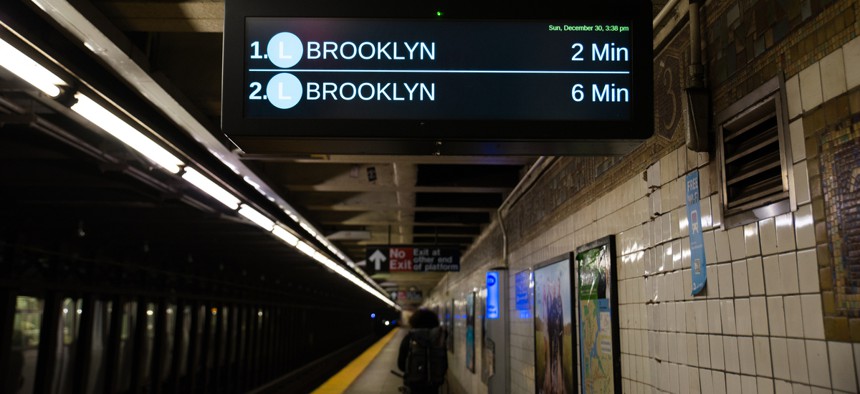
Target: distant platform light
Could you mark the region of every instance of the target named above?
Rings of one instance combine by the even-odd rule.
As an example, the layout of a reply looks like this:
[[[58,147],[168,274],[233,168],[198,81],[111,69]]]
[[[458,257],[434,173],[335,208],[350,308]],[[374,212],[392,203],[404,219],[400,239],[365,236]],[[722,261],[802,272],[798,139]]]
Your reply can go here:
[[[384,325],[387,326],[391,325],[390,324],[390,323],[387,319],[385,322],[384,320]]]
[[[377,318],[376,317],[376,314],[375,313],[371,313],[370,317],[373,319]]]

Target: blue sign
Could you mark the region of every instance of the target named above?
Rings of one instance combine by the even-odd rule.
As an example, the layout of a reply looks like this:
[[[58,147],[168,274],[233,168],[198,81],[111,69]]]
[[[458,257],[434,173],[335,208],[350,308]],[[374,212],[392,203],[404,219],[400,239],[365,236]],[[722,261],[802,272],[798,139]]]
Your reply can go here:
[[[686,204],[690,242],[692,285],[692,295],[697,295],[703,290],[707,282],[706,260],[705,256],[700,213],[699,173],[697,169],[686,176]]]
[[[486,277],[487,294],[486,309],[486,318],[492,320],[498,319],[500,317],[499,298],[499,273],[494,271],[488,271]]]
[[[530,308],[530,299],[531,293],[530,289],[531,273],[529,270],[525,270],[516,274],[515,279],[516,301],[516,310],[518,311],[520,318],[527,319],[531,317]]]

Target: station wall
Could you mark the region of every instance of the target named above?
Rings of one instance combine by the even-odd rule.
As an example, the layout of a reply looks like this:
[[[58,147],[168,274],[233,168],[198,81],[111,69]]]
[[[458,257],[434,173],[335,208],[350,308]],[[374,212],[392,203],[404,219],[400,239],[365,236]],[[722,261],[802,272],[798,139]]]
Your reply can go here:
[[[555,158],[532,186],[491,224],[462,259],[461,272],[448,274],[428,298],[427,305],[444,308],[454,300],[454,352],[449,354],[452,392],[488,392],[481,380],[481,307],[475,308],[476,372],[465,368],[466,295],[475,290],[481,306],[486,270],[500,266],[508,267],[511,393],[535,392],[534,321],[515,311],[515,274],[602,237],[615,234],[623,392],[719,393],[860,392],[860,315],[853,273],[860,223],[860,90],[860,24],[856,18],[860,5],[857,1],[806,1],[787,7],[765,0],[754,2],[711,1],[704,4],[705,53],[713,115],[721,112],[769,80],[782,75],[788,129],[783,149],[790,149],[791,212],[732,227],[725,224],[720,165],[713,142],[708,153],[696,153],[685,148],[683,111],[688,110],[681,100],[684,73],[689,62],[686,19],[681,15],[655,32],[656,135],[622,158],[582,157]],[[701,295],[691,296],[690,251],[685,195],[685,175],[699,170],[703,232],[708,276],[706,289]],[[679,99],[661,100],[660,88]]]

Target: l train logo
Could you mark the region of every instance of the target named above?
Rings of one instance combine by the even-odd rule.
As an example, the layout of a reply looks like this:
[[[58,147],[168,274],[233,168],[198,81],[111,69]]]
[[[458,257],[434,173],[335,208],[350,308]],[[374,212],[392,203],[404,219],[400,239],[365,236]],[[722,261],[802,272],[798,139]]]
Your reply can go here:
[[[303,58],[303,45],[301,41],[295,34],[288,32],[281,32],[271,38],[267,46],[267,57],[274,65],[280,68],[289,68],[295,66]],[[273,106],[280,109],[289,109],[298,104],[303,94],[302,84],[298,78],[289,73],[278,73],[268,83],[266,87],[266,97]]]

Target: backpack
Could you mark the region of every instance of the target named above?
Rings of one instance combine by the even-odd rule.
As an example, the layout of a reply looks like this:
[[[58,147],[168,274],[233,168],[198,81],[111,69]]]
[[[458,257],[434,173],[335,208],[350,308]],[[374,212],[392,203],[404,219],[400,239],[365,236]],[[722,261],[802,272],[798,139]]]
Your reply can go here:
[[[405,385],[412,387],[439,387],[444,382],[447,370],[447,351],[445,333],[440,327],[429,329],[413,329],[408,333],[409,349],[406,360],[406,369],[403,377]]]

